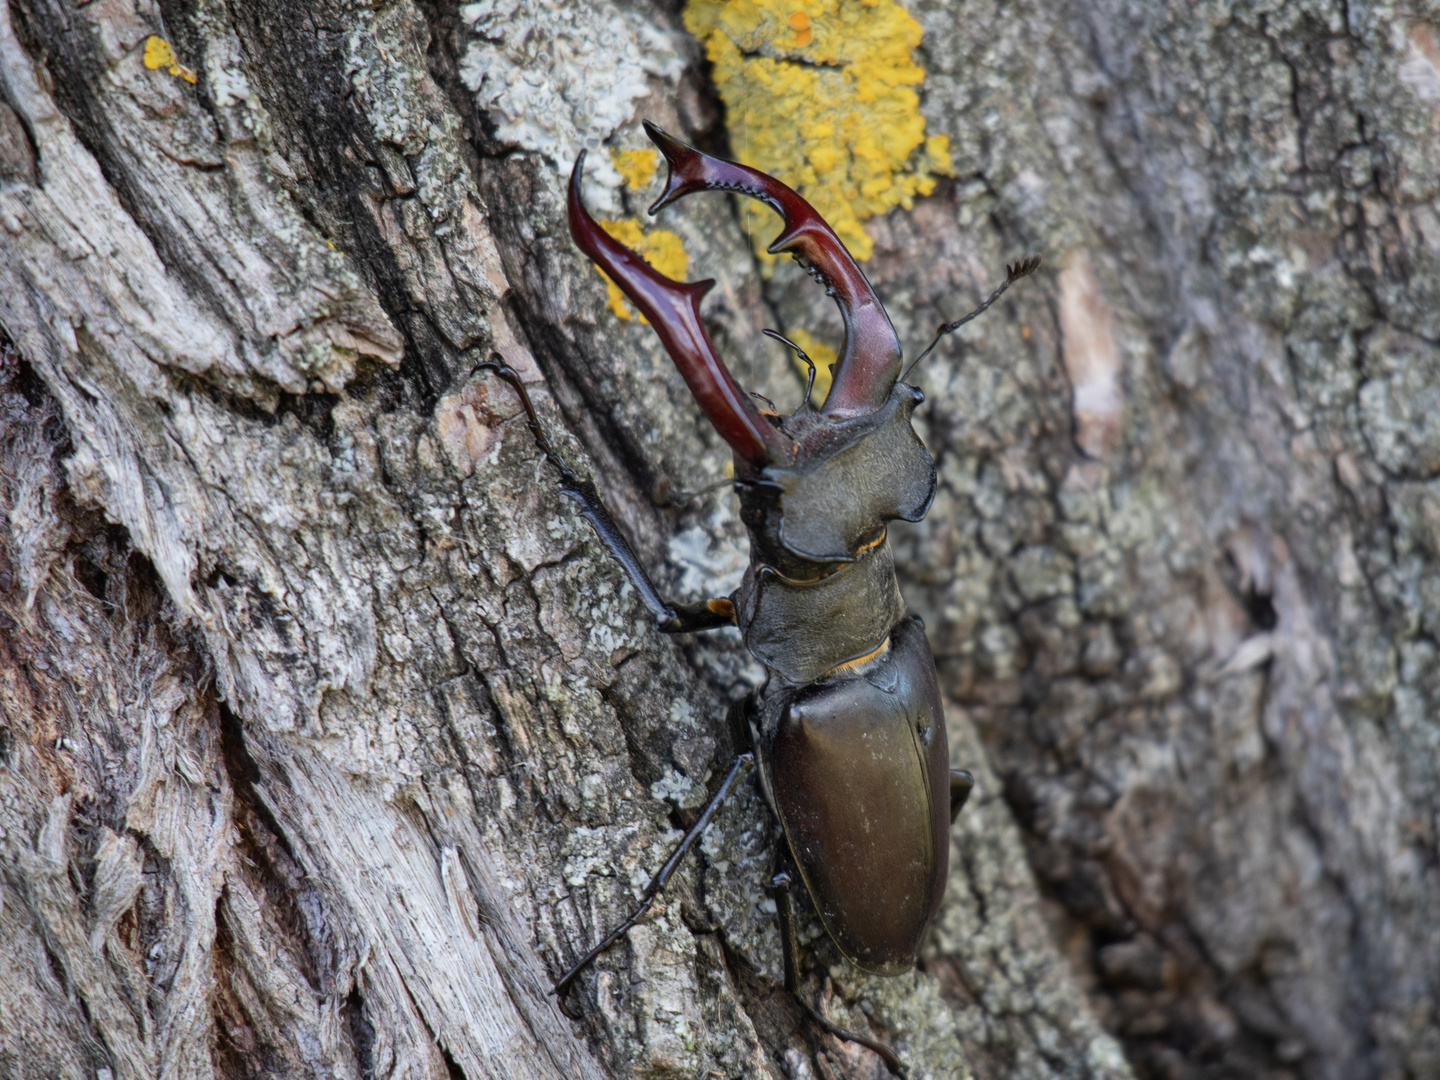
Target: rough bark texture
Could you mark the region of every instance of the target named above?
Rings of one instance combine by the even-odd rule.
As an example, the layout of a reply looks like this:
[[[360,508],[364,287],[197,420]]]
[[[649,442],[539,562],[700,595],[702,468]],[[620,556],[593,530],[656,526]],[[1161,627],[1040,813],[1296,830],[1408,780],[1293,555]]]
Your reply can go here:
[[[776,831],[752,782],[728,804],[658,911],[582,979],[566,1016],[549,983],[626,911],[736,751],[725,710],[764,677],[732,635],[663,640],[535,451],[510,391],[472,368],[496,352],[526,375],[562,453],[594,476],[647,562],[680,600],[728,591],[744,558],[730,496],[669,508],[670,496],[719,478],[725,457],[647,327],[618,320],[564,231],[561,176],[579,145],[634,144],[642,115],[723,153],[726,123],[676,9],[639,0],[467,5],[278,0],[12,0],[0,10],[0,317],[7,338],[0,399],[0,1075],[23,1077],[875,1077],[875,1056],[816,1034],[782,992],[768,880]],[[955,830],[949,896],[918,972],[894,980],[858,976],[807,926],[807,990],[838,1020],[895,1042],[918,1077],[1423,1078],[1440,1069],[1440,7],[1327,3],[911,2],[928,130],[950,136],[957,176],[909,210],[871,221],[870,275],[907,343],[970,306],[1014,259],[1035,249],[1051,267],[926,362],[920,425],[941,469],[941,494],[924,524],[893,531],[907,601],[926,618],[946,689],[954,761],[976,769],[980,787]],[[762,324],[837,334],[835,310],[796,266],[758,270],[733,206],[715,195],[667,212],[698,276],[720,279],[706,314],[741,383],[793,404],[801,386]],[[611,216],[638,209],[597,153],[593,203]],[[143,61],[150,34],[164,36],[196,81]]]

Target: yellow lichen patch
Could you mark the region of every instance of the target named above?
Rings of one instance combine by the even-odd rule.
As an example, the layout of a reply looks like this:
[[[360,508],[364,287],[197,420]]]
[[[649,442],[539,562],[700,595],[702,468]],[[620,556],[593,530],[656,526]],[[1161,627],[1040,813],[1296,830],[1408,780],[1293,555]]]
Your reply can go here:
[[[860,222],[898,206],[909,208],[915,196],[930,194],[938,176],[951,174],[948,140],[943,134],[927,137],[915,89],[926,74],[910,56],[922,37],[920,25],[894,0],[689,0],[684,15],[686,27],[704,43],[716,85],[726,107],[732,147],[743,161],[783,180],[802,193],[833,227],[856,258],[867,259],[873,247]],[[755,214],[760,236],[774,233],[762,219],[770,212],[753,203],[746,213]]]
[[[815,338],[803,329],[794,329],[788,335],[810,358],[816,366],[816,376],[810,399],[817,407],[823,403],[829,392],[833,374],[831,368],[836,362],[837,354],[834,349]],[[794,367],[802,382],[808,377],[808,367],[792,352]]]
[[[143,57],[144,66],[153,71],[165,67],[170,75],[179,77],[193,84],[197,82],[197,75],[195,71],[180,64],[172,46],[169,42],[157,36],[151,35],[145,41]]]
[[[678,235],[668,230],[654,229],[647,233],[632,219],[602,220],[599,225],[618,241],[639,254],[657,271],[675,280],[684,280],[688,270],[688,256]],[[617,317],[632,321],[637,319],[648,326],[648,321],[632,307],[617,284],[596,267],[606,284],[609,307]]]
[[[642,190],[651,182],[657,170],[659,152],[652,148],[624,150],[611,149],[611,162],[631,190]]]

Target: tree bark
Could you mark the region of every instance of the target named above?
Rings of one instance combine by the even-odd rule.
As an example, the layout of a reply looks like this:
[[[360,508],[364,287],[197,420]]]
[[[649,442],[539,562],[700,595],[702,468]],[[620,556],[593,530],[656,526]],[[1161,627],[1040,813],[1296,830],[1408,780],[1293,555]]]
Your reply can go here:
[[[665,640],[536,451],[512,392],[474,366],[497,354],[524,375],[559,452],[594,479],[663,588],[684,601],[727,592],[745,559],[731,496],[674,503],[722,476],[726,457],[648,327],[619,319],[565,230],[562,181],[579,147],[635,146],[642,116],[719,153],[742,151],[676,5],[642,0],[445,5],[436,2],[9,0],[0,22],[0,499],[0,1075],[23,1077],[875,1077],[876,1056],[816,1033],[782,991],[769,881],[777,831],[751,778],[728,803],[658,908],[558,1003],[550,983],[626,913],[739,748],[726,710],[765,678],[733,633]],[[807,921],[805,989],[836,1021],[895,1043],[916,1077],[1421,1078],[1440,1074],[1440,133],[1440,6],[912,0],[926,131],[949,136],[955,177],[866,226],[875,251],[865,268],[907,344],[973,306],[1020,256],[1039,250],[1049,267],[925,362],[920,422],[942,482],[926,522],[892,530],[907,603],[925,618],[941,672],[954,762],[977,771],[977,793],[955,827],[948,898],[916,973],[888,980],[857,974]],[[666,212],[697,277],[718,279],[705,316],[740,383],[793,406],[803,385],[762,325],[839,337],[835,309],[798,267],[760,265],[729,197],[713,195]],[[594,154],[597,217],[637,213],[642,201]]]

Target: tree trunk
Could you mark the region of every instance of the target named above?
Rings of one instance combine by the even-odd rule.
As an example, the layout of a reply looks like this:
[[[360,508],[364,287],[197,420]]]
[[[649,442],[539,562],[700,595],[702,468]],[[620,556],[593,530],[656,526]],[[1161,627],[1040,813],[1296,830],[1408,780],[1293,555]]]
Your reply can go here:
[[[347,3],[340,0],[11,0],[0,15],[0,322],[8,338],[0,384],[0,1075],[22,1077],[882,1077],[878,1057],[819,1034],[782,991],[769,881],[777,831],[751,777],[729,801],[657,909],[558,1002],[550,983],[627,912],[737,750],[726,710],[765,678],[733,633],[663,639],[538,452],[508,387],[474,368],[496,354],[523,373],[561,455],[592,476],[664,590],[684,601],[728,592],[744,562],[744,535],[728,492],[675,504],[723,475],[724,454],[648,326],[618,317],[564,227],[563,177],[587,144],[596,217],[634,217],[646,196],[604,151],[642,147],[641,117],[730,156],[777,132],[738,107],[676,4],[644,0]],[[949,137],[949,179],[865,223],[869,275],[907,344],[971,307],[1021,255],[1041,251],[1049,268],[925,361],[920,425],[942,481],[927,521],[892,530],[907,603],[925,617],[946,693],[952,757],[980,780],[955,829],[948,897],[917,972],[890,980],[857,974],[807,922],[804,990],[837,1021],[895,1043],[916,1077],[1426,1078],[1440,1066],[1440,6],[905,1],[924,33],[914,53],[925,132]],[[760,260],[750,218],[715,194],[665,211],[694,278],[717,278],[705,316],[740,382],[792,407],[804,384],[762,325],[837,337],[835,309],[799,268]]]

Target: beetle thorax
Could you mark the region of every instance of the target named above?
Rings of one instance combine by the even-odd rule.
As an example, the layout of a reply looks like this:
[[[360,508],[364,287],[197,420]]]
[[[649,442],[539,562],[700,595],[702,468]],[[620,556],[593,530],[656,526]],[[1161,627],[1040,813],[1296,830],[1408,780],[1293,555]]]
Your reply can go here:
[[[734,598],[738,623],[753,654],[785,679],[801,684],[879,647],[904,614],[885,530],[890,520],[921,520],[933,500],[936,478],[933,460],[914,431],[910,415],[923,396],[912,387],[897,383],[883,406],[866,416],[840,419],[813,412],[782,418],[779,427],[798,447],[794,464],[767,464],[754,479],[737,484],[752,551],[751,566]]]

